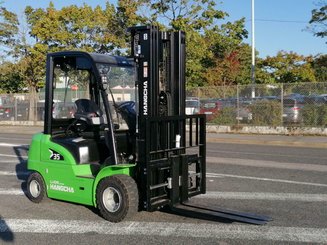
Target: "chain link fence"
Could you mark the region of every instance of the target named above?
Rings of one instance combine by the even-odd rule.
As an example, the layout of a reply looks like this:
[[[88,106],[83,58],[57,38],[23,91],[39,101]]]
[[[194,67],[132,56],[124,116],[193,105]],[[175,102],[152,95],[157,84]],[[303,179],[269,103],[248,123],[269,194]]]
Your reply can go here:
[[[303,83],[299,84],[278,84],[248,85],[209,87],[189,88],[186,92],[186,114],[200,113],[207,115],[207,120],[208,124],[227,125],[280,126],[315,127],[327,127],[327,83]],[[43,121],[44,117],[44,92],[36,94],[36,98],[31,98],[30,94],[0,94],[0,120],[4,121]],[[116,101],[134,99],[134,95],[128,90],[122,89],[113,90],[113,96]],[[79,93],[86,93],[82,91],[75,90],[69,92],[71,97],[79,98]],[[62,101],[63,95],[58,94],[59,98],[53,98],[57,101]]]
[[[327,83],[302,83],[298,84],[273,84],[247,85],[212,87],[203,87],[187,89],[187,101],[198,100],[199,102],[197,111],[202,114],[206,114],[208,123],[223,125],[279,126],[316,127],[327,127]]]

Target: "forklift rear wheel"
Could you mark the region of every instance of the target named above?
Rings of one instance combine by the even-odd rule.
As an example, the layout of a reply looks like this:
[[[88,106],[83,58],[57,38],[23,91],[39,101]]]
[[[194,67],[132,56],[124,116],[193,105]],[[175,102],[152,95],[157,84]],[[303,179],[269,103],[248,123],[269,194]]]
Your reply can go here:
[[[130,176],[124,175],[115,175],[113,176],[107,177],[100,181],[97,188],[96,199],[98,208],[102,216],[107,220],[111,222],[119,222],[126,218],[130,218],[137,212],[138,208],[138,191],[137,186],[135,182]]]
[[[39,203],[42,201],[45,195],[45,185],[42,177],[39,173],[35,172],[34,172],[28,177],[27,184],[27,196],[32,202]]]

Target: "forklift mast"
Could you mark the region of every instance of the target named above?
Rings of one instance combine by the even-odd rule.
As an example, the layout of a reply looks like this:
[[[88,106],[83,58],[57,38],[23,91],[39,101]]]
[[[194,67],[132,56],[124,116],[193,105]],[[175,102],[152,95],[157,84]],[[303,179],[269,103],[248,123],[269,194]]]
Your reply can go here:
[[[147,26],[143,27],[136,27],[130,28],[132,36],[131,41],[132,55],[137,65],[137,83],[139,91],[139,107],[140,109],[139,118],[143,118],[147,116],[172,116],[185,114],[185,35],[182,31],[176,32],[167,32],[159,31],[157,26]]]
[[[136,65],[137,73],[136,85],[138,89],[137,110],[136,146],[137,164],[137,180],[144,208],[149,211],[155,210],[165,205],[173,206],[178,203],[187,201],[189,197],[200,194],[205,193],[205,115],[185,115],[185,34],[181,32],[171,32],[159,31],[158,27],[153,26],[131,27],[131,53]]]

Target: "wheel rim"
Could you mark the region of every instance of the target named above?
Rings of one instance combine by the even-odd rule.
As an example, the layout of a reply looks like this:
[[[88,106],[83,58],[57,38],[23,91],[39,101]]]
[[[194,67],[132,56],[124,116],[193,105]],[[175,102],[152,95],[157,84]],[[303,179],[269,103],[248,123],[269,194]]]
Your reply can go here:
[[[120,208],[122,199],[120,192],[116,189],[112,187],[109,187],[105,189],[103,193],[102,200],[105,207],[109,212],[115,212]]]
[[[30,183],[29,188],[30,192],[32,196],[32,197],[37,198],[40,194],[41,190],[39,182],[35,180],[32,180]]]

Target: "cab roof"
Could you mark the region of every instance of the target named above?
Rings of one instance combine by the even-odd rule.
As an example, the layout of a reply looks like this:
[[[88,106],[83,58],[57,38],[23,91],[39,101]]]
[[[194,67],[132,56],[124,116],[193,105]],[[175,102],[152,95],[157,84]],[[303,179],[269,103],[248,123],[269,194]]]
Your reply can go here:
[[[90,53],[82,51],[62,51],[60,52],[56,52],[48,54],[48,56],[55,57],[74,56],[74,57],[78,56],[82,56],[87,57],[93,60],[93,62],[98,63],[105,63],[120,66],[133,66],[133,62],[132,59],[126,57],[120,56],[114,56],[106,54],[92,53]]]

